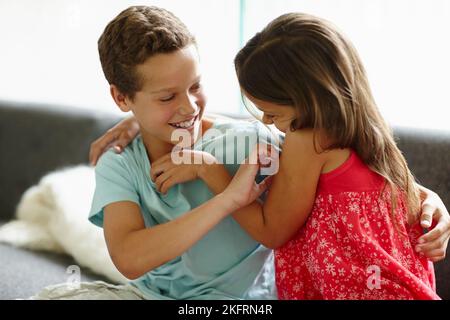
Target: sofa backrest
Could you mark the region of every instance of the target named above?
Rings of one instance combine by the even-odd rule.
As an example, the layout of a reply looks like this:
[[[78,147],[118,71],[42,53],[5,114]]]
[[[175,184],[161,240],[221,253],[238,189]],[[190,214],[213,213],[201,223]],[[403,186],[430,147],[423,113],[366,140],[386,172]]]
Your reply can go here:
[[[41,104],[0,101],[0,220],[8,220],[12,218],[16,207],[23,192],[36,183],[47,173],[59,168],[88,162],[89,144],[114,124],[120,120],[118,116],[92,111],[60,106]]]

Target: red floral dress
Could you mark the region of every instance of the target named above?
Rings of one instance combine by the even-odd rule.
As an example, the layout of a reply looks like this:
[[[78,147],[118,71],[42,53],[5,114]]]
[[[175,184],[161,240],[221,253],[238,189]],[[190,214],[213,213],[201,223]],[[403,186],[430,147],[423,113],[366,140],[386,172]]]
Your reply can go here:
[[[423,231],[418,224],[411,227],[406,223],[406,206],[403,198],[399,197],[394,217],[392,218],[390,194],[387,187],[382,193],[384,182],[382,177],[369,169],[359,158],[353,150],[348,160],[338,168],[320,176],[314,207],[306,223],[290,241],[275,251],[276,282],[279,299],[439,299],[435,291],[434,271],[432,262],[415,252],[414,247]],[[394,227],[393,219],[399,224]]]

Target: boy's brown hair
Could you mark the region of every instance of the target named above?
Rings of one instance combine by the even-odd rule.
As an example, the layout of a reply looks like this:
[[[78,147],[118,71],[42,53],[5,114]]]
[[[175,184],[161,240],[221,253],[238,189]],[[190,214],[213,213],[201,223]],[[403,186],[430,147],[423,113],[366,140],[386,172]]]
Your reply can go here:
[[[107,81],[117,87],[121,93],[132,99],[137,91],[141,89],[143,84],[142,77],[136,72],[136,66],[143,63],[152,56],[161,53],[169,53],[196,43],[195,39],[186,26],[175,16],[170,12],[164,9],[152,6],[133,6],[124,10],[107,25],[98,41],[98,47],[101,64]]]

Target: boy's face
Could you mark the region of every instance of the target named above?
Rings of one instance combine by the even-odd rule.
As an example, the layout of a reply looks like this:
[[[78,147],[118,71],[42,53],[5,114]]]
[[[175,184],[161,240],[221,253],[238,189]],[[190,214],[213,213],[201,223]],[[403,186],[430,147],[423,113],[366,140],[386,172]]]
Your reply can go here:
[[[165,143],[176,144],[180,141],[171,139],[172,133],[176,130],[184,129],[183,146],[186,146],[186,140],[190,140],[190,146],[197,140],[200,127],[200,123],[206,102],[206,98],[201,84],[198,52],[194,44],[186,47],[167,54],[158,54],[149,58],[142,64],[137,66],[137,74],[143,78],[143,88],[136,93],[133,101],[127,99],[127,105],[134,114],[140,125],[141,132],[144,137],[150,137],[154,142],[155,138]],[[186,139],[187,132],[191,139]]]

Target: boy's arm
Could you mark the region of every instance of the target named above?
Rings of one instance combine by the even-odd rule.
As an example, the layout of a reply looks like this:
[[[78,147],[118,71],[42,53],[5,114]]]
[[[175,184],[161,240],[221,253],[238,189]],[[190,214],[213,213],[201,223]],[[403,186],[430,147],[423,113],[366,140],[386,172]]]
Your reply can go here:
[[[233,212],[232,216],[249,235],[256,241],[269,248],[273,248],[273,235],[270,231],[270,227],[265,224],[262,205],[256,201],[255,201],[250,204]],[[204,165],[199,172],[199,176],[213,193],[217,195],[223,192],[231,182],[232,178],[226,169],[223,164]]]
[[[126,277],[130,279],[135,279],[184,253],[206,234],[226,216],[236,208],[221,195],[218,195],[207,202],[174,220],[151,228],[146,228],[139,207],[136,203],[128,201],[115,202],[108,205],[104,208],[104,233],[109,253],[117,269]]]

